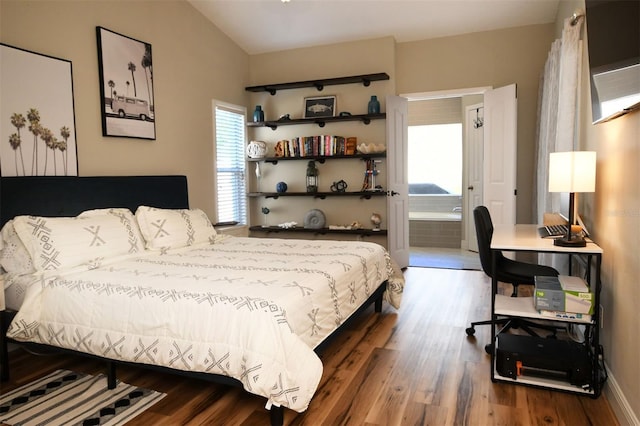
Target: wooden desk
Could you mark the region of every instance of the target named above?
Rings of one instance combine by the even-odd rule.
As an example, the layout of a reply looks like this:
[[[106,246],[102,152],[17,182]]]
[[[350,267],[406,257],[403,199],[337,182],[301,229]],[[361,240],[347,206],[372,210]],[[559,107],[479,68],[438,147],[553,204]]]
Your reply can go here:
[[[540,238],[537,229],[540,225],[516,225],[514,226],[496,226],[492,237],[491,246],[493,254],[502,251],[546,253],[556,253],[582,257],[586,258],[585,267],[585,275],[591,290],[594,294],[594,312],[590,321],[570,321],[545,317],[544,321],[577,322],[585,325],[588,331],[585,335],[585,340],[589,341],[592,366],[592,379],[590,388],[584,389],[559,380],[542,378],[520,376],[516,380],[499,375],[496,371],[495,364],[497,342],[496,325],[492,324],[491,331],[493,338],[491,354],[491,380],[555,389],[598,397],[601,392],[601,370],[599,360],[600,351],[599,338],[599,323],[601,282],[600,273],[603,250],[596,244],[589,241],[585,247],[567,247],[555,246],[552,238]],[[532,308],[533,298],[528,302],[518,300],[514,308],[514,303],[506,304],[503,296],[497,296],[497,280],[492,278],[492,301],[491,310],[492,320],[506,316],[540,320],[541,316]],[[492,255],[492,263],[493,277],[496,277],[496,258]],[[519,309],[518,304],[523,305]]]
[[[548,253],[587,254],[602,254],[603,250],[596,244],[592,242],[588,242],[586,247],[580,247],[576,248],[568,247],[554,246],[552,238],[540,238],[537,230],[540,225],[530,225],[503,226],[499,225],[495,227],[491,243],[491,249],[507,251],[524,251]]]

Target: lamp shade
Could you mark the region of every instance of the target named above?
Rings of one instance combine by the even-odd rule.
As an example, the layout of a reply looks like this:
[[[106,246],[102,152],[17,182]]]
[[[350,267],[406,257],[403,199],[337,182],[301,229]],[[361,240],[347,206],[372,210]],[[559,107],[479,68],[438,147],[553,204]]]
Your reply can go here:
[[[549,192],[567,192],[571,193],[582,192],[595,192],[596,160],[596,152],[590,151],[572,151],[568,152],[556,152],[550,154],[549,169]]]

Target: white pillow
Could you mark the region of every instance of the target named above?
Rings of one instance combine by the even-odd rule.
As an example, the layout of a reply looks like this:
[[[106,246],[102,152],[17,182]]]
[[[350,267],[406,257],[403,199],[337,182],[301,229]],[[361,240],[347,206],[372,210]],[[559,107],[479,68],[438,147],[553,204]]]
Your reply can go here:
[[[133,234],[131,227],[116,214],[89,214],[85,216],[71,217],[53,217],[19,216],[14,219],[15,229],[30,255],[36,271],[48,271],[84,265],[90,268],[98,267],[106,260],[119,256],[138,253],[143,250],[142,241]]]
[[[88,217],[94,217],[104,215],[109,215],[118,218],[118,219],[126,229],[128,233],[128,238],[131,245],[129,251],[130,254],[139,253],[143,252],[145,247],[144,239],[141,233],[136,219],[133,213],[128,208],[107,208],[103,209],[86,210],[77,216],[81,218]]]
[[[0,252],[0,266],[7,272],[21,275],[36,272],[30,255],[17,233],[12,219],[5,224],[0,232],[1,238],[3,242],[3,246]]]
[[[203,243],[213,244],[216,236],[216,231],[206,214],[201,209],[163,209],[144,206],[140,206],[136,211],[135,215],[139,226],[146,243],[146,248],[150,250],[161,250],[185,247]]]

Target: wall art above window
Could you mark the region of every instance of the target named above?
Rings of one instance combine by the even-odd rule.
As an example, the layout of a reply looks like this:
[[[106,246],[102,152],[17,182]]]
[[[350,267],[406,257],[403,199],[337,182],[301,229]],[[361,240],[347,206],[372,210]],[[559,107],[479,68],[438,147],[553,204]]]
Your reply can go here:
[[[101,27],[96,27],[97,36],[103,136],[126,137],[156,140],[155,122],[155,103],[153,93],[153,68],[151,44],[136,40]]]
[[[72,65],[70,61],[26,50],[0,43],[0,176],[78,176],[73,91]]]

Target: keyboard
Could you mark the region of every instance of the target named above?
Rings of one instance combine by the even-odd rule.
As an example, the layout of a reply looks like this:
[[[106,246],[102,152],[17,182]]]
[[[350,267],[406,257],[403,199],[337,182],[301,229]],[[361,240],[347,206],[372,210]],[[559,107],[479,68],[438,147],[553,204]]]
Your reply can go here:
[[[538,232],[541,238],[551,238],[565,236],[567,233],[568,229],[567,225],[546,225],[548,226],[539,227]]]

